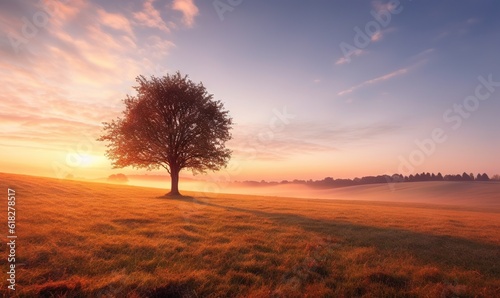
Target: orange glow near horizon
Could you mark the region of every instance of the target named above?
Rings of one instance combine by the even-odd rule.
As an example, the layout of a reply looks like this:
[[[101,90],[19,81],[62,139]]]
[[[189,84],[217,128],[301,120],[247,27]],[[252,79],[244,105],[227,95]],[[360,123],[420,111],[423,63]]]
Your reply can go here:
[[[473,16],[463,19],[444,11],[450,21],[435,28],[428,24],[424,34],[419,31],[405,34],[395,26],[408,21],[401,18],[371,41],[378,46],[357,52],[348,64],[337,46],[342,42],[352,40],[352,26],[366,24],[360,13],[334,18],[322,13],[339,11],[334,2],[313,7],[319,15],[304,22],[303,35],[287,29],[297,23],[292,11],[282,14],[282,7],[274,7],[283,20],[270,12],[263,24],[283,29],[279,42],[268,32],[257,32],[247,18],[233,17],[231,21],[223,23],[210,5],[172,6],[160,0],[147,4],[114,5],[103,1],[80,0],[76,1],[38,1],[22,4],[15,1],[6,2],[0,13],[3,34],[0,63],[0,81],[3,88],[0,98],[0,171],[63,178],[67,176],[94,179],[116,173],[133,174],[147,172],[130,168],[112,169],[110,161],[105,158],[105,144],[97,141],[103,124],[119,117],[124,108],[122,101],[128,95],[135,95],[136,76],[161,76],[178,70],[196,82],[202,82],[214,99],[222,101],[234,120],[233,139],[226,146],[235,152],[228,168],[199,177],[235,180],[276,180],[346,178],[399,173],[402,161],[415,160],[407,174],[426,172],[456,174],[465,172],[500,174],[498,100],[500,76],[495,65],[499,46],[492,25],[499,21],[484,14],[484,21]],[[27,38],[26,22],[49,11],[46,25],[32,28]],[[488,46],[467,47],[471,52],[454,52],[441,39],[465,46],[469,43]],[[428,146],[427,142],[437,128],[444,130],[446,141]],[[479,89],[488,93],[488,98],[475,103],[472,96]],[[381,8],[373,1],[363,4],[367,12]],[[396,51],[385,34],[401,45]],[[314,23],[319,20],[328,24],[323,31]],[[294,4],[297,14],[304,10],[301,4]],[[412,30],[423,29],[410,23],[405,25]],[[190,171],[182,171],[181,175],[190,176]],[[408,35],[418,39],[407,42]],[[267,41],[249,44],[249,40]],[[327,28],[338,28],[334,33]]]
[[[261,160],[257,157],[250,159],[236,157],[232,159],[227,167],[217,172],[209,172],[203,175],[192,176],[191,172],[185,169],[181,171],[181,176],[204,180],[231,181],[237,181],[250,180],[259,181],[263,180],[270,181],[292,180],[296,179],[305,180],[318,180],[328,177],[347,179],[352,179],[356,177],[397,173],[397,162],[387,167],[383,160],[379,162],[372,156],[364,156],[356,152],[353,153],[338,153],[334,155],[327,153],[303,156],[296,156],[275,160]],[[161,175],[168,175],[166,170],[148,172],[144,170],[130,168],[118,169],[112,169],[110,161],[104,156],[104,145],[96,141],[89,151],[77,153],[77,145],[72,150],[69,142],[66,151],[50,149],[36,146],[41,144],[35,143],[29,147],[20,144],[14,147],[4,147],[4,152],[1,157],[2,172],[6,172],[59,178],[73,177],[87,179],[94,179],[107,177],[112,174],[121,173],[128,175],[140,174]],[[459,174],[464,171],[458,168],[449,170],[433,169],[421,169],[417,172],[441,172],[445,174]],[[445,161],[439,159],[439,164],[446,165]],[[475,174],[482,171],[466,170]],[[330,167],[324,167],[325,164],[335,165]],[[80,149],[86,149],[81,143]],[[75,137],[68,133],[68,138]],[[492,175],[497,173],[487,173]]]

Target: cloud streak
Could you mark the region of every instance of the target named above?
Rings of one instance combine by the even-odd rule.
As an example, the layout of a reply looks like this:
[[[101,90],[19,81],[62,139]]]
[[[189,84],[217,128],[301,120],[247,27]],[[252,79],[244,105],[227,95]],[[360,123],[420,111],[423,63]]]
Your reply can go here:
[[[413,56],[409,58],[409,61],[417,61],[407,67],[402,68],[372,79],[367,80],[359,84],[353,86],[349,88],[343,90],[337,93],[338,96],[343,96],[351,93],[358,89],[368,86],[377,84],[406,74],[416,68],[428,62],[429,58],[429,55],[433,53],[436,49],[431,48],[424,50]]]
[[[129,20],[124,16],[120,14],[106,12],[104,9],[97,9],[97,11],[100,21],[100,23],[111,28],[119,31],[123,31],[128,35],[132,37],[134,36],[132,26]]]
[[[134,18],[138,25],[147,27],[151,28],[155,28],[167,33],[170,33],[170,29],[162,18],[159,11],[155,8],[153,4],[156,1],[152,0],[148,0],[144,2],[142,11],[133,14]]]
[[[197,7],[193,2],[193,0],[174,0],[172,7],[173,9],[182,13],[183,15],[183,21],[186,26],[191,27],[193,26],[195,22],[195,18],[198,14],[199,13],[199,9]]]
[[[336,60],[335,65],[342,65],[350,62],[351,58],[349,57],[344,56]],[[367,52],[360,49],[356,49],[356,50],[352,52],[351,56],[354,57],[360,56],[366,53]]]
[[[380,76],[376,78],[365,81],[359,84],[338,92],[338,95],[341,96],[352,93],[354,91],[360,88],[370,85],[376,84],[405,74],[412,68],[409,67],[407,68],[402,68],[387,74]]]

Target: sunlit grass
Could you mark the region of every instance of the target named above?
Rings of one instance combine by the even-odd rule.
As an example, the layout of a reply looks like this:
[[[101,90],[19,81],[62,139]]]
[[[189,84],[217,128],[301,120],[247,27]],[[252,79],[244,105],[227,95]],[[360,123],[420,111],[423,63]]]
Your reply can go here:
[[[187,197],[174,199],[162,198],[165,190],[59,180],[6,174],[0,174],[3,189],[9,187],[16,189],[18,230],[17,287],[16,294],[20,296],[77,297],[221,297],[232,296],[270,297],[321,296],[344,297],[360,296],[373,297],[475,297],[494,297],[500,292],[500,214],[498,210],[484,211],[434,205],[351,201],[308,200],[235,195],[201,196],[195,193],[186,193]],[[7,267],[6,258],[0,258],[2,269]],[[4,297],[13,294],[2,287]],[[7,220],[2,212],[2,223]]]

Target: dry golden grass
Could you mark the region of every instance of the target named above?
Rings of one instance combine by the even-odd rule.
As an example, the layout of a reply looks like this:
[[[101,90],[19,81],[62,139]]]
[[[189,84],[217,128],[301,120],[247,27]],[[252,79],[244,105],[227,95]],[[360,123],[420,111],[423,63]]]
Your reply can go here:
[[[26,297],[294,297],[498,297],[500,292],[500,210],[471,210],[466,207],[445,206],[425,204],[326,200],[312,200],[236,195],[201,196],[188,192],[189,198],[161,198],[165,190],[71,181],[7,174],[0,174],[1,189],[15,188],[17,197],[17,297]],[[6,288],[6,279],[0,292],[5,298],[13,293]],[[1,268],[6,269],[7,261],[5,256],[0,258]],[[6,212],[2,212],[0,220],[6,223]]]

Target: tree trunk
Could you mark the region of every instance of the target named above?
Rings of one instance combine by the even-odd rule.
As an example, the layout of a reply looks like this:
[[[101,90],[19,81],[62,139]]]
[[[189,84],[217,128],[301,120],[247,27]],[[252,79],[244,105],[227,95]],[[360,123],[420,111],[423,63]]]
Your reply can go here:
[[[172,168],[171,171],[171,189],[169,193],[166,195],[171,196],[178,196],[180,195],[178,187],[179,178],[179,174],[180,170],[175,168]]]

